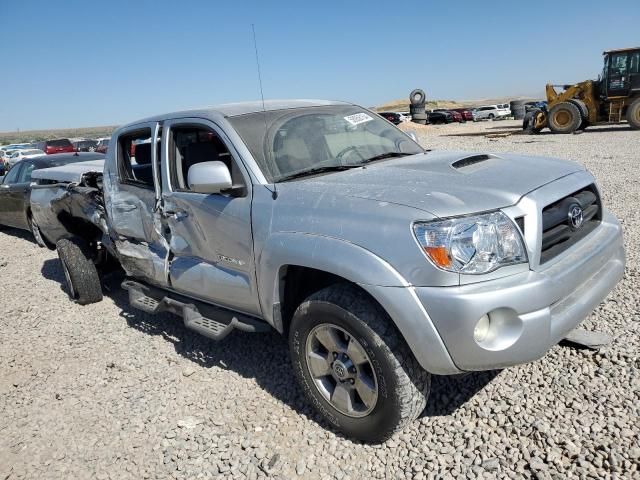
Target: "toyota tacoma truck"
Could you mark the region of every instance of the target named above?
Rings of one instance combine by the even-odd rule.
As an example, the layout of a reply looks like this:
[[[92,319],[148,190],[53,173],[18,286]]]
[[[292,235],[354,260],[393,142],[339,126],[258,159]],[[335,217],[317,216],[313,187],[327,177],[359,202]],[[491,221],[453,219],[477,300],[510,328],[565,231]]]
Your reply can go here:
[[[595,178],[577,162],[510,154],[426,151],[411,137],[371,111],[350,103],[299,100],[241,103],[151,117],[122,127],[113,133],[104,162],[81,163],[33,172],[38,183],[31,194],[32,212],[44,244],[57,249],[70,297],[81,305],[102,300],[101,274],[115,263],[122,268],[131,306],[150,313],[169,311],[181,316],[186,327],[219,341],[234,329],[253,333],[272,328],[287,336],[294,373],[310,402],[331,425],[352,437],[371,442],[383,441],[421,414],[428,399],[431,376],[501,368],[536,360],[567,335],[607,296],[624,274],[625,257],[620,224],[604,206]]]

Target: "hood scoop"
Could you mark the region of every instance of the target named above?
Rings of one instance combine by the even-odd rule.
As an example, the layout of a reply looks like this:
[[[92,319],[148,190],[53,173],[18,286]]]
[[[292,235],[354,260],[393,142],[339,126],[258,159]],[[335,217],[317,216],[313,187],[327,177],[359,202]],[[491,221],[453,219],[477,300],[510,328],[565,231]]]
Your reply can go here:
[[[486,154],[476,154],[466,157],[462,158],[453,162],[451,165],[454,169],[458,170],[465,171],[477,170],[478,165],[484,162],[494,159],[500,158],[494,155]]]

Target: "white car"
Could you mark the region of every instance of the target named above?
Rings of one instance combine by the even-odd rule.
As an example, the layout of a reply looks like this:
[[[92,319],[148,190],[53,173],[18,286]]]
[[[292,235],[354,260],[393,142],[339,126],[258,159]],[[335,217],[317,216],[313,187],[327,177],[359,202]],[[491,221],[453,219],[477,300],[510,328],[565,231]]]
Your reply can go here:
[[[401,122],[406,122],[411,121],[412,117],[410,113],[411,112],[396,112],[400,117]]]
[[[508,104],[500,104],[498,105],[488,105],[480,106],[476,108],[472,111],[474,121],[483,120],[487,119],[492,120],[498,118],[503,118],[511,115],[511,112],[509,108]]]
[[[7,165],[11,168],[18,162],[21,160],[35,157],[45,155],[44,151],[37,149],[20,149],[22,150],[17,150],[12,153],[9,157],[7,161]]]

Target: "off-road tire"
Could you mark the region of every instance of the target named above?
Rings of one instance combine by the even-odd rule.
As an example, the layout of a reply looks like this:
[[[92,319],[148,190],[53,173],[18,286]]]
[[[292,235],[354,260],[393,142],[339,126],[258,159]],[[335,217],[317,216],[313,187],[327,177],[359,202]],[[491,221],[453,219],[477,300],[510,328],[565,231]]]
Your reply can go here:
[[[582,117],[579,108],[574,103],[568,102],[561,102],[550,108],[548,118],[548,127],[555,133],[560,133],[565,134],[572,133],[579,129],[582,122]]]
[[[426,100],[426,96],[425,92],[421,89],[414,89],[410,94],[410,103],[411,105],[422,106],[425,104]]]
[[[542,111],[538,109],[534,109],[526,113],[523,120],[523,132],[527,134],[539,134],[542,129],[535,128],[535,119],[537,115]]]
[[[383,442],[417,418],[425,408],[430,389],[430,374],[421,368],[399,332],[384,310],[364,292],[349,284],[336,284],[310,295],[295,311],[289,331],[289,347],[295,374],[306,396],[319,413],[335,428],[352,438],[374,443]],[[307,338],[315,326],[330,323],[343,329],[361,344],[371,360],[378,385],[378,398],[371,412],[364,417],[356,418],[342,414],[325,399],[312,379],[307,365],[306,346]]]
[[[581,100],[577,99],[570,99],[569,102],[577,106],[580,112],[581,118],[582,120],[580,125],[579,130],[585,130],[589,125],[589,114],[587,105]]]
[[[92,255],[88,245],[85,241],[77,237],[69,239],[61,239],[55,244],[61,264],[65,275],[67,291],[70,299],[81,305],[85,305],[101,301],[103,297],[100,279],[95,265],[92,259]]]
[[[627,108],[626,115],[626,119],[629,124],[631,128],[635,130],[640,129],[640,97],[632,102]]]

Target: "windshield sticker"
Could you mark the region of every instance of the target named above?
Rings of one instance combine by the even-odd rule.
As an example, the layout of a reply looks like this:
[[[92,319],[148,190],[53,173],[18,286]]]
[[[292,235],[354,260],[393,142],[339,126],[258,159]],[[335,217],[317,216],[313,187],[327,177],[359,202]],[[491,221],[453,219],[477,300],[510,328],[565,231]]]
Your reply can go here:
[[[374,120],[373,119],[373,118],[365,113],[357,113],[359,114],[355,114],[344,117],[344,119],[352,125],[354,126]]]

